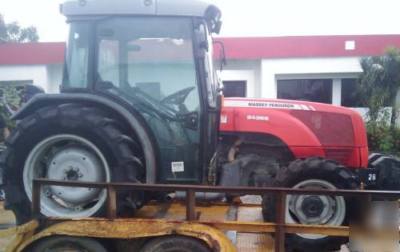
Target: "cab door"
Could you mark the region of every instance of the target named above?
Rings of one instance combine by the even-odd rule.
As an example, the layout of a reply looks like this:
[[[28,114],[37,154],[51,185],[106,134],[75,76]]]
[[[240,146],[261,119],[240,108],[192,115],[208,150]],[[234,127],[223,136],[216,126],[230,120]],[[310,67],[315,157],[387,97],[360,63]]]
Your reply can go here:
[[[158,147],[158,182],[165,183],[200,183],[202,179],[203,162],[201,153],[203,125],[201,121],[205,114],[204,106],[201,102],[201,84],[198,79],[196,61],[194,56],[195,48],[193,40],[193,19],[185,17],[115,17],[98,22],[97,27],[97,69],[98,79],[97,90],[104,92],[123,102],[128,103],[130,107],[140,113],[148,125],[154,137]]]
[[[221,108],[221,96],[219,91],[219,84],[216,72],[214,67],[213,50],[213,40],[208,30],[207,23],[203,20],[199,19],[195,25],[195,45],[197,49],[197,53],[195,55],[197,56],[199,81],[202,83],[202,103],[204,110],[202,121],[202,143],[203,173],[203,183],[212,182],[214,181],[207,181],[209,173],[210,163],[216,151],[218,143]]]

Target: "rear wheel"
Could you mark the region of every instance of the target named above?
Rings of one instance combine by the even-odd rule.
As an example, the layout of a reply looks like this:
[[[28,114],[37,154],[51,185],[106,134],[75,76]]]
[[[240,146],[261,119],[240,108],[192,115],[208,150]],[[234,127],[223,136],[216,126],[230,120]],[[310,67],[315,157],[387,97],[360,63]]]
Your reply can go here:
[[[67,104],[56,107],[48,107],[40,110],[20,122],[17,128],[8,139],[8,147],[2,161],[6,170],[5,174],[6,206],[14,211],[18,223],[24,223],[30,219],[30,205],[32,194],[32,180],[36,178],[45,178],[57,180],[99,182],[120,181],[139,182],[144,179],[143,155],[139,144],[124,132],[124,128],[108,112],[90,107],[82,107],[76,104]],[[71,188],[56,186],[43,186],[41,194],[41,213],[47,216],[74,218],[78,218],[101,215],[106,199],[106,194],[104,190],[81,188]],[[138,207],[143,200],[139,194],[120,193],[118,197],[123,198],[120,210],[128,200],[133,208]]]
[[[32,179],[44,177],[55,180],[74,181],[109,182],[111,178],[110,168],[105,157],[99,149],[91,142],[81,136],[70,134],[59,134],[47,138],[40,142],[35,147],[29,154],[25,162],[23,173],[23,177],[24,189],[29,199],[32,200]],[[42,201],[42,213],[47,216],[61,216],[61,215],[73,217],[92,216],[101,208],[106,199],[106,193],[98,189],[84,188],[75,188],[55,186],[44,187]],[[43,165],[44,159],[46,163],[45,168]]]
[[[89,238],[72,237],[64,236],[58,236],[56,237],[51,237],[40,240],[37,244],[33,246],[32,252],[108,252],[101,243],[96,240]]]
[[[144,245],[144,247],[139,251],[144,252],[211,252],[210,248],[202,241],[194,238],[182,236],[166,236],[152,239]]]
[[[321,158],[310,158],[305,160],[297,160],[293,162],[286,168],[279,170],[275,181],[274,186],[302,189],[334,190],[335,189],[357,189],[357,181],[349,170],[333,161],[325,160]],[[354,210],[350,199],[339,196],[334,197],[319,195],[288,195],[286,203],[286,223],[312,225],[323,225],[340,226],[348,223],[348,219]],[[312,234],[291,234],[287,236],[287,249],[297,251],[330,251],[339,249],[341,245],[347,242],[347,239],[339,237],[330,237],[322,235]],[[276,198],[272,195],[265,195],[263,198],[263,216],[266,221],[275,221],[275,205]]]

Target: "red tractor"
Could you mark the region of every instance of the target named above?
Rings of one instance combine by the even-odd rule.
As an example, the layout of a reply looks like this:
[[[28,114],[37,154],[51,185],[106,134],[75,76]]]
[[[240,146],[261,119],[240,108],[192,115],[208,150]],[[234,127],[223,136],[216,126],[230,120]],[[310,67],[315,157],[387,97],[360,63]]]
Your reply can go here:
[[[32,180],[36,178],[71,181],[156,183],[193,184],[235,186],[273,186],[328,189],[358,189],[361,185],[389,189],[398,189],[399,161],[393,158],[375,155],[369,163],[366,133],[362,118],[351,110],[335,106],[299,101],[252,99],[222,99],[213,64],[213,46],[211,34],[218,33],[221,27],[221,13],[217,7],[200,1],[185,1],[119,0],[117,4],[105,1],[67,1],[60,7],[71,27],[61,93],[36,95],[13,117],[20,122],[9,138],[1,160],[4,176],[3,182],[6,195],[6,207],[15,213],[19,224],[31,219]],[[45,216],[78,218],[102,215],[107,195],[103,190],[80,188],[73,189],[57,186],[44,186],[41,195],[41,213]],[[304,224],[337,225],[347,224],[354,203],[343,197],[301,195],[288,197],[287,222]],[[334,237],[295,234],[288,237],[287,241],[291,248],[312,250],[337,249],[345,240]],[[161,199],[159,194],[125,192],[118,193],[118,211],[131,213],[151,200]],[[264,195],[263,200],[263,214],[267,221],[274,218],[274,195]],[[210,200],[225,196],[229,199],[232,195],[206,195],[201,196]]]
[[[222,167],[226,169],[238,169],[237,181],[230,177],[231,184],[228,180],[225,184],[232,185],[273,186],[298,188],[335,189],[356,189],[360,187],[360,179],[357,175],[357,171],[368,168],[368,148],[364,123],[359,114],[349,109],[330,105],[301,101],[262,99],[229,98],[224,100],[221,116],[221,134],[224,143],[230,145],[227,156],[230,164]],[[309,196],[289,196],[286,222],[290,223],[340,225],[346,223],[352,212],[352,202],[348,199],[341,197]],[[300,235],[288,236],[291,247],[296,249],[305,247],[309,250],[322,251],[329,249],[337,249],[338,245],[343,243],[344,239],[314,235]],[[275,201],[273,195],[264,195],[263,200],[263,215],[265,220],[273,221],[275,217]],[[232,164],[245,161],[251,165],[244,165],[247,169]],[[244,177],[241,169],[247,173]]]

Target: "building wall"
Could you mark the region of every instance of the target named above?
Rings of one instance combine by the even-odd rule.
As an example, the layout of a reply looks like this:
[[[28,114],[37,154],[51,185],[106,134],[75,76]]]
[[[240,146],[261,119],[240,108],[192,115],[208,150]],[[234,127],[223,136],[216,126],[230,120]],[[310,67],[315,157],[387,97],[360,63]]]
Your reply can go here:
[[[0,81],[32,81],[36,85],[41,87],[47,92],[52,92],[50,93],[58,92],[58,86],[61,82],[62,70],[62,65],[7,65],[0,65]]]
[[[63,65],[61,64],[55,64],[53,65],[47,65],[47,87],[46,92],[49,93],[57,93],[59,92],[59,88],[62,82]]]
[[[0,68],[0,81],[33,81],[33,83],[41,87],[47,91],[47,70],[45,65],[24,65],[12,66],[2,65]]]
[[[222,81],[247,81],[247,97],[257,98],[261,98],[261,61],[259,60],[249,61],[251,60],[229,60],[223,70],[219,72],[219,76]]]
[[[333,79],[332,96],[332,103],[336,105],[341,105],[341,91],[342,83],[341,79],[346,78],[357,78],[358,74],[362,72],[358,57],[344,57],[342,58],[295,58],[281,59],[245,60],[229,60],[227,65],[220,75],[222,81],[247,81],[247,96],[258,98],[277,98],[277,80],[300,79]]]

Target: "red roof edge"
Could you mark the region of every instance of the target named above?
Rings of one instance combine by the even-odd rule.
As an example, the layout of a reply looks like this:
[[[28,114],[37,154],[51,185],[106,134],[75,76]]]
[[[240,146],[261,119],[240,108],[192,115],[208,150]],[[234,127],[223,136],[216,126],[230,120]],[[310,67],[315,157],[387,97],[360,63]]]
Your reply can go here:
[[[299,58],[322,57],[357,57],[382,55],[388,47],[400,47],[400,35],[395,34],[391,35],[346,35],[324,36],[296,36],[274,37],[218,37],[214,40],[222,41],[225,46],[226,55],[228,59],[247,60],[282,58]],[[65,42],[48,42],[46,43],[12,43],[0,44],[0,65],[35,65],[62,64],[64,61],[65,47]],[[354,43],[354,50],[346,50],[346,42]],[[220,46],[215,45],[215,55],[219,55]]]
[[[246,59],[291,58],[326,57],[357,57],[382,55],[388,47],[400,47],[400,35],[394,34],[392,35],[346,35],[324,36],[296,36],[274,37],[217,37],[216,40],[223,42],[225,46],[226,54],[228,59]],[[346,50],[346,42],[352,43],[354,40],[354,50]],[[219,53],[218,45],[215,52]]]
[[[10,43],[0,44],[0,65],[24,65],[61,64],[64,62],[65,46],[65,42],[47,42],[45,43]]]

